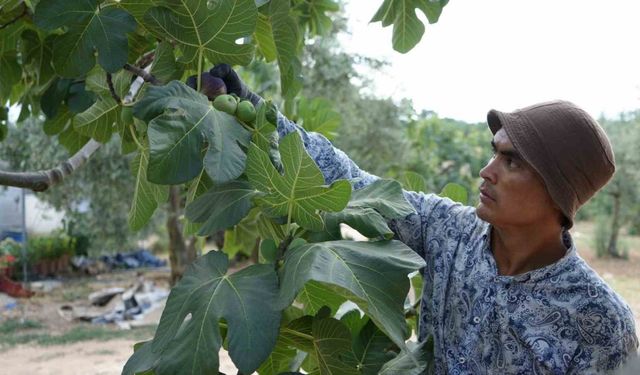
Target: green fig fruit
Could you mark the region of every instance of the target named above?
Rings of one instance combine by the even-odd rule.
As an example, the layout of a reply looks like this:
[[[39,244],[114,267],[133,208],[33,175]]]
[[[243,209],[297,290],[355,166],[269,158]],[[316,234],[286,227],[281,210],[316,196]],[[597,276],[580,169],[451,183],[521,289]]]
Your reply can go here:
[[[213,106],[218,110],[222,111],[228,114],[233,115],[235,114],[238,104],[235,98],[227,94],[217,96],[213,102]]]
[[[254,121],[256,117],[256,112],[255,108],[251,102],[247,100],[244,100],[237,104],[236,115],[241,121],[246,123],[250,123]]]
[[[274,125],[277,125],[277,118],[278,110],[275,104],[274,104],[270,101],[265,104],[267,107],[265,115],[266,120],[270,123]]]

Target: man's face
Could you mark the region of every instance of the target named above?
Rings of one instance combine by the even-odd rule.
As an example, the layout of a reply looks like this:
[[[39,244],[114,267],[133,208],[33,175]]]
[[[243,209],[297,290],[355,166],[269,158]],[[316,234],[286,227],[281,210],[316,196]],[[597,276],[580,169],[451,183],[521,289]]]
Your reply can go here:
[[[560,224],[560,211],[551,199],[542,180],[534,169],[518,154],[504,129],[500,129],[493,137],[492,146],[494,151],[494,155],[480,172],[480,175],[484,180],[480,188],[480,202],[477,207],[477,216],[497,227],[528,226],[552,220],[556,221]]]

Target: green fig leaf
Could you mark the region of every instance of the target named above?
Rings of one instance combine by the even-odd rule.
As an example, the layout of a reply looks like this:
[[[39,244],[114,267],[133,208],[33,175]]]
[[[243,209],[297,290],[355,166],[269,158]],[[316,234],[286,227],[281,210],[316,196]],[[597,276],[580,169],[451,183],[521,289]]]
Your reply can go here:
[[[150,87],[144,97],[138,101],[134,107],[134,116],[149,123],[148,134],[150,146],[150,156],[148,174],[149,181],[159,184],[177,184],[187,182],[201,173],[203,166],[214,182],[223,183],[239,177],[245,169],[246,155],[239,145],[248,145],[251,136],[234,117],[213,108],[206,97],[178,81],[173,81],[164,86]],[[209,145],[204,162],[202,152],[205,142]]]
[[[273,32],[269,16],[259,12],[258,16],[256,28],[254,35],[259,51],[264,57],[266,62],[271,62],[277,59],[277,52],[275,42],[273,36]]]
[[[319,312],[322,307],[326,306],[335,314],[340,306],[346,301],[346,298],[338,293],[329,285],[311,280],[306,283],[296,299],[304,305],[304,313],[313,315]]]
[[[20,64],[18,62],[18,58],[15,51],[2,53],[0,48],[0,66],[2,67],[0,70],[0,103],[5,104],[11,94],[12,89],[14,85],[20,82],[22,71]]]
[[[313,361],[317,366],[317,371],[311,371],[311,373],[323,375],[355,375],[359,374],[356,368],[344,360],[353,357],[351,343],[351,334],[346,326],[338,320],[330,317],[322,317],[320,312],[316,317],[307,315],[295,320],[288,324],[286,328],[281,331],[281,340],[288,345],[307,352],[313,357]]]
[[[300,120],[300,124],[305,130],[322,134],[328,139],[331,140],[337,136],[337,130],[342,120],[340,114],[334,110],[330,102],[323,98],[315,98],[312,100],[308,100],[302,96],[298,104],[298,113]]]
[[[68,151],[70,155],[74,154],[82,148],[90,139],[90,137],[87,137],[75,131],[73,126],[69,123],[63,131],[59,133],[58,138],[59,143]]]
[[[73,115],[66,106],[61,106],[61,107],[57,114],[54,118],[44,120],[43,130],[46,135],[56,135],[62,132],[65,128],[69,122]]]
[[[404,350],[393,359],[385,364],[384,365],[378,375],[394,375],[398,374],[415,375],[419,375],[433,372],[427,372],[429,367],[433,366],[433,341],[430,337],[429,339],[420,343],[415,343],[411,342],[407,345],[408,349]]]
[[[237,180],[214,186],[204,194],[197,198],[190,204],[186,207],[186,216],[191,221],[202,224],[198,234],[202,236],[212,234],[220,230],[228,228],[240,222],[249,212],[252,206],[251,199],[257,192],[248,182]]]
[[[266,194],[256,198],[256,203],[274,217],[286,216],[305,228],[318,231],[324,229],[324,223],[318,211],[340,211],[345,207],[351,194],[351,184],[345,180],[338,180],[328,187],[324,186],[324,178],[321,172],[314,162],[304,149],[301,138],[297,132],[293,132],[284,137],[280,144],[280,150],[284,171],[284,176],[279,174],[266,153],[253,143],[249,146],[246,174],[253,186]]]
[[[353,301],[374,320],[376,324],[400,347],[404,346],[406,324],[403,312],[404,301],[409,291],[409,281],[407,274],[425,266],[425,261],[404,244],[398,241],[363,242],[345,241],[330,241],[326,242],[308,244],[286,251],[279,298],[281,306],[288,306],[308,281],[313,280],[339,287],[336,291],[341,292],[344,297]]]
[[[386,362],[393,359],[393,353],[388,350],[395,347],[394,343],[376,326],[372,320],[368,320],[362,329],[358,333],[353,342],[354,361],[353,366],[358,367],[363,375],[376,375]]]
[[[186,200],[185,207],[189,206],[195,199],[199,197],[205,193],[213,186],[213,182],[211,180],[207,175],[203,169],[199,175],[193,180],[189,182]],[[203,223],[196,223],[188,219],[185,224],[184,231],[185,235],[191,236],[192,235],[196,235],[200,229]]]
[[[403,185],[405,189],[409,191],[422,192],[426,192],[426,182],[424,178],[420,174],[410,171],[404,172],[404,178]]]
[[[290,0],[271,0],[269,7],[269,18],[275,46],[277,59],[280,72],[282,96],[286,98],[292,98],[299,92],[302,87],[301,66],[297,53],[300,42],[300,34],[295,20],[290,14]]]
[[[87,137],[92,138],[101,143],[106,143],[110,139],[112,134],[117,131],[121,110],[121,105],[114,100],[111,96],[100,96],[96,101],[89,109],[77,115],[74,119],[74,127],[75,131]]]
[[[22,41],[21,45],[23,49],[22,51],[22,55],[24,59],[24,64],[27,68],[35,73],[36,81],[34,84],[40,91],[54,76],[54,71],[51,62],[52,60],[51,37],[49,37],[43,41],[40,38],[39,34],[35,31],[31,29],[27,29],[21,34]]]
[[[462,186],[458,184],[454,183],[447,183],[439,195],[443,197],[446,197],[452,200],[452,201],[460,203],[464,205],[468,203],[468,194],[466,189]]]
[[[37,26],[47,31],[51,31],[64,26],[68,30],[53,40],[53,65],[57,73],[64,77],[72,78],[84,76],[96,63],[96,50],[98,63],[108,72],[114,73],[121,69],[127,61],[128,49],[128,42],[127,33],[135,31],[137,23],[129,13],[122,9],[115,7],[104,7],[98,10],[98,0],[72,1],[62,0],[40,1],[36,8],[34,20]]]
[[[334,240],[341,238],[339,223],[344,223],[355,229],[363,235],[369,238],[383,237],[390,240],[394,235],[387,224],[388,220],[403,218],[415,211],[404,197],[401,186],[397,181],[380,179],[361,189],[354,191],[351,199],[344,210],[334,213],[325,213],[326,230]]]
[[[385,0],[370,22],[381,22],[383,27],[393,24],[392,44],[395,51],[406,53],[412,49],[421,39],[424,33],[425,29],[424,25],[417,16],[416,9],[420,10],[427,16],[429,23],[436,23],[443,9],[449,0]]]
[[[137,153],[131,163],[132,172],[136,180],[134,188],[134,194],[128,220],[130,229],[136,231],[144,227],[151,218],[159,203],[166,202],[168,198],[169,190],[168,186],[161,186],[148,182],[146,174],[149,156],[147,148]]]
[[[184,71],[184,65],[176,61],[174,47],[168,42],[161,42],[156,49],[152,68],[150,73],[162,82],[169,82],[173,80],[178,80],[181,78]]]
[[[158,0],[154,3],[160,5],[146,11],[144,15],[144,26],[156,36],[162,39],[175,41],[182,51],[182,62],[187,63],[193,63],[203,53],[212,64],[222,63],[246,65],[252,60],[254,47],[250,44],[237,44],[236,40],[251,36],[255,28],[257,19],[257,8],[254,0],[230,0],[210,2],[205,0],[187,0],[179,2],[168,0]]]
[[[158,375],[184,373],[205,375],[219,372],[219,353],[223,342],[219,326],[220,319],[226,321],[229,354],[235,365],[243,373],[250,374],[258,368],[260,364],[268,358],[276,343],[282,312],[274,306],[279,281],[272,265],[252,265],[232,274],[227,274],[229,258],[222,252],[212,251],[198,259],[188,268],[183,277],[171,291],[149,351],[144,346],[133,354],[125,366],[123,374],[131,374],[152,369]],[[151,364],[153,368],[144,368]]]
[[[296,6],[295,10],[299,15],[299,19],[301,24],[306,26],[309,31],[312,35],[326,35],[332,28],[334,21],[325,13],[332,12],[338,12],[340,9],[340,5],[337,1],[331,0],[310,0],[302,2],[298,2]]]

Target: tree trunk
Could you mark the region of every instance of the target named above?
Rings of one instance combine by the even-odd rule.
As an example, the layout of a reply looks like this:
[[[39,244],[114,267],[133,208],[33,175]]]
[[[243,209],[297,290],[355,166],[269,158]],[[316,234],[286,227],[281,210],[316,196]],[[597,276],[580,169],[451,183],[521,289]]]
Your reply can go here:
[[[622,254],[620,254],[617,245],[620,228],[620,208],[621,202],[620,193],[617,192],[612,194],[614,201],[612,217],[611,229],[611,233],[607,250],[608,255],[614,258],[622,258]]]
[[[170,207],[167,222],[167,227],[169,238],[169,255],[171,270],[171,284],[172,286],[180,280],[187,266],[193,262],[197,256],[195,242],[195,237],[191,237],[190,241],[185,241],[182,230],[182,226],[179,220],[182,210],[181,199],[178,186],[171,186],[169,194],[169,201]]]

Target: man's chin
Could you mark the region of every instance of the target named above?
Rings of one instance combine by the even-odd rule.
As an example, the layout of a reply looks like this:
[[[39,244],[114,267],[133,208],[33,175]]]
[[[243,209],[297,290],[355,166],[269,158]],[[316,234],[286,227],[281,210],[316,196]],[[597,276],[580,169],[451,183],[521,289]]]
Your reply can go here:
[[[481,202],[477,204],[476,210],[476,214],[479,218],[483,220],[483,221],[490,222],[490,218],[489,209]]]

